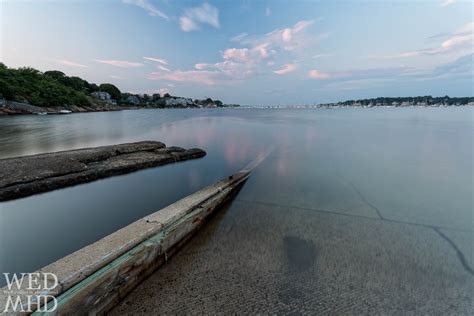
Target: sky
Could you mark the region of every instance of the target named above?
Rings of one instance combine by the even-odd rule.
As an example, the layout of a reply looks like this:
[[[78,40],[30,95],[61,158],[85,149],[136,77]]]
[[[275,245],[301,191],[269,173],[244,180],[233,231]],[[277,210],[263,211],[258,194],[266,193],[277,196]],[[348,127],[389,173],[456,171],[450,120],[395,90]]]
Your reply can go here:
[[[212,0],[206,1],[140,0],[92,1],[0,0],[0,61],[13,68],[28,66],[44,71],[53,69],[97,83],[113,82],[122,92],[143,93],[169,93],[173,95],[195,98],[209,97],[243,105],[282,105],[313,104],[372,97],[429,95],[473,96],[473,61],[474,43],[473,2],[469,0],[344,0],[313,1],[293,0]]]

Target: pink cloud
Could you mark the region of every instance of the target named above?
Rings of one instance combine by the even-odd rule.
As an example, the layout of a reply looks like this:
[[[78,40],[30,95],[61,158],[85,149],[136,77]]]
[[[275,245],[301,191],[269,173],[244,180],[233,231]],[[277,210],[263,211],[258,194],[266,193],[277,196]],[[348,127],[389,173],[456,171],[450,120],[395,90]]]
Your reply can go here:
[[[214,63],[196,63],[193,70],[184,70],[170,71],[169,73],[155,72],[149,75],[148,78],[156,80],[165,80],[185,82],[193,82],[208,85],[213,85],[222,83],[227,84],[245,79],[262,73],[272,71],[268,68],[274,65],[274,58],[280,54],[284,57],[289,54],[294,54],[298,51],[302,51],[306,44],[314,43],[316,38],[308,34],[304,31],[313,24],[313,21],[303,21],[296,22],[292,27],[277,29],[269,33],[257,37],[248,35],[244,33],[232,39],[248,47],[231,47],[226,49],[221,53],[222,59]],[[191,23],[186,28],[190,30],[199,25],[192,25],[200,19],[190,18],[194,15],[188,14],[182,15],[182,23]],[[274,73],[281,75],[289,73],[296,69],[296,65],[290,63],[283,65],[282,69],[275,70]],[[218,21],[216,22],[214,26],[218,26]]]
[[[167,61],[161,58],[155,57],[143,57],[143,59],[160,63],[164,65],[167,65],[168,63]]]
[[[215,71],[196,71],[198,70],[184,71],[179,70],[169,73],[165,73],[157,72],[151,73],[148,77],[148,79],[155,80],[167,80],[181,82],[192,82],[199,83],[207,85],[213,85],[217,82],[217,78],[219,73]]]
[[[324,72],[314,69],[308,72],[308,76],[313,79],[324,80],[324,79],[328,79],[332,76],[328,73]]]
[[[209,65],[205,63],[198,63],[194,65],[195,69],[199,70],[203,70],[207,68]]]
[[[240,61],[244,62],[248,61],[249,57],[249,49],[247,48],[237,49],[239,48],[229,48],[224,51],[223,56],[224,59]]]
[[[297,68],[295,64],[285,64],[281,69],[273,71],[275,74],[282,75],[287,74],[294,71]]]
[[[56,62],[62,65],[68,66],[70,67],[87,68],[89,67],[87,66],[82,64],[67,60],[56,60]]]
[[[121,60],[95,60],[96,62],[114,66],[124,68],[133,68],[140,67],[144,66],[144,64],[136,62],[133,62]]]
[[[271,45],[282,48],[285,50],[290,51],[298,49],[308,45],[316,39],[312,36],[307,35],[304,31],[314,23],[313,19],[308,21],[303,20],[298,22],[291,27],[282,29],[277,29],[265,35],[261,42],[265,42]]]
[[[186,32],[199,29],[197,24],[190,18],[186,16],[182,16],[181,18],[180,16],[180,25],[182,30]]]

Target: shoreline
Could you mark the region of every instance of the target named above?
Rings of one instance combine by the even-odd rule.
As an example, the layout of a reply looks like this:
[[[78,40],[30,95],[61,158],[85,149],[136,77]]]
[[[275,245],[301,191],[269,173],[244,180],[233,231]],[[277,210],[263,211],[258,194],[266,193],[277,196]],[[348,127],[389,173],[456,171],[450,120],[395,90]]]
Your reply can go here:
[[[108,103],[103,103],[86,106],[66,105],[59,107],[41,107],[19,102],[9,102],[8,104],[0,105],[0,116],[23,115],[45,115],[68,114],[77,113],[100,112],[118,111],[127,110],[157,109],[200,109],[201,107],[186,106],[169,106],[164,108],[147,105],[143,106],[129,105],[116,105]],[[234,106],[223,106],[215,108],[237,108]],[[202,107],[203,108],[210,108],[208,107]]]
[[[185,107],[168,107],[162,108],[150,106],[123,106],[108,104],[94,106],[83,106],[67,105],[60,107],[40,107],[23,103],[13,102],[8,105],[0,107],[0,117],[5,116],[28,115],[54,115],[79,113],[102,112],[111,112],[127,110],[142,110],[157,109],[161,110],[170,109],[209,109],[207,108]],[[370,106],[356,105],[319,105],[272,106],[247,106],[233,107],[229,106],[219,107],[220,108],[263,109],[323,109],[356,108],[413,108],[450,108],[473,107],[473,104],[458,105],[432,104],[434,105],[411,105],[407,106],[381,105]]]

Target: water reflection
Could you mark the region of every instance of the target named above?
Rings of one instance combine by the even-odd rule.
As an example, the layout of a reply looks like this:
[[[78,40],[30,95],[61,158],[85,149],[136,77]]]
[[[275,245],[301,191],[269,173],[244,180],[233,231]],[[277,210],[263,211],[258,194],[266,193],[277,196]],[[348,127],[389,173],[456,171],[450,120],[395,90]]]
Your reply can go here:
[[[203,187],[240,169],[257,156],[275,148],[238,195],[248,201],[316,209],[377,219],[377,212],[367,202],[377,207],[387,219],[439,226],[462,231],[472,231],[472,137],[474,132],[471,108],[458,109],[284,110],[151,110],[77,114],[65,116],[21,116],[0,118],[0,158],[44,152],[144,140],[158,140],[170,145],[204,148],[208,154],[205,158],[142,171],[0,204],[0,272],[22,272],[34,270],[106,235]],[[46,247],[37,247],[39,239]]]

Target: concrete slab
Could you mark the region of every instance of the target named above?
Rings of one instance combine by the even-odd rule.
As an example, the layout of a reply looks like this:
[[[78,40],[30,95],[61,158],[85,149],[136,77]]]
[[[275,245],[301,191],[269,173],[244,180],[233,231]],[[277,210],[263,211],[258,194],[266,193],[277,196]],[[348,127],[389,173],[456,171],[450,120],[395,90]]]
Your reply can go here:
[[[14,158],[0,159],[0,201],[10,200],[77,184],[89,182],[99,179],[131,172],[141,169],[162,165],[178,161],[203,157],[206,153],[202,150],[195,148],[186,150],[182,148],[174,147],[165,148],[164,143],[152,141],[140,142],[73,150]]]

